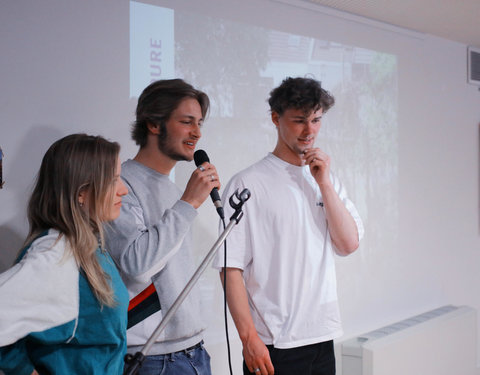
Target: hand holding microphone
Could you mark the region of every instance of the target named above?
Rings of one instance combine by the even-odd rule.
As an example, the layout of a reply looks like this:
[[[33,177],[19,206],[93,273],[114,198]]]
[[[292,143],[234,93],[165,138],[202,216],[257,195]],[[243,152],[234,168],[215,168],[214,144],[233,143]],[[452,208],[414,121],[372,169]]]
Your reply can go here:
[[[220,218],[224,219],[224,214],[221,200],[219,196],[218,189],[220,187],[220,183],[218,183],[218,186],[213,187],[213,188],[210,193],[211,198],[215,206],[220,217]],[[202,165],[205,163],[209,163],[209,159],[208,156],[204,150],[197,150],[194,154],[194,159],[195,163],[200,170],[202,169]]]
[[[209,194],[210,194],[219,214],[221,218],[224,218],[223,208],[221,202],[218,191],[221,185],[219,179],[215,166],[209,163],[209,159],[205,151],[201,150],[197,150],[194,154],[194,161],[198,168],[193,172],[191,177],[187,184],[185,191],[181,199],[191,204],[194,208],[198,208],[205,200]]]

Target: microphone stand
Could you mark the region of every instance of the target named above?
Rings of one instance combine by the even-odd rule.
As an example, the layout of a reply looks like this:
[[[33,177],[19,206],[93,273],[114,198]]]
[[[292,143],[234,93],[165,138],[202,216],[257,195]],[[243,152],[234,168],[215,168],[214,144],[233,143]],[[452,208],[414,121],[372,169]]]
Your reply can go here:
[[[195,284],[203,273],[221,245],[226,239],[235,225],[238,223],[243,216],[242,205],[249,199],[251,194],[249,190],[245,188],[240,194],[237,189],[229,200],[230,206],[236,210],[230,218],[230,222],[223,232],[219,237],[200,265],[161,321],[149,339],[141,350],[133,355],[128,353],[124,358],[126,366],[122,375],[135,375],[142,366],[145,357],[160,334],[164,329],[169,321],[173,316],[192,289]],[[238,202],[233,201],[235,196]]]

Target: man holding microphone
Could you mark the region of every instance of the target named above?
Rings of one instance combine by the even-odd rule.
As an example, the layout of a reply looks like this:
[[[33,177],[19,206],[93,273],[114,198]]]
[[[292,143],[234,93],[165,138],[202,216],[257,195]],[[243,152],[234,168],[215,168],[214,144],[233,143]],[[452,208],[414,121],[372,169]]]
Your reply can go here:
[[[124,199],[120,217],[113,222],[108,234],[108,248],[120,271],[132,299],[153,282],[161,309],[127,330],[128,352],[133,354],[141,350],[185,286],[195,270],[192,241],[192,225],[197,213],[197,209],[207,198],[213,188],[221,188],[216,168],[207,161],[194,170],[183,192],[168,176],[178,161],[191,161],[198,141],[201,136],[201,128],[209,108],[208,96],[180,79],[157,81],[149,85],[139,97],[136,113],[136,120],[132,128],[132,137],[140,148],[134,159],[125,161],[122,166],[122,178],[130,191]],[[160,374],[185,375],[192,374],[211,375],[210,358],[203,345],[203,332],[206,327],[204,320],[199,286],[195,286],[183,302],[149,352],[139,372],[140,375]]]

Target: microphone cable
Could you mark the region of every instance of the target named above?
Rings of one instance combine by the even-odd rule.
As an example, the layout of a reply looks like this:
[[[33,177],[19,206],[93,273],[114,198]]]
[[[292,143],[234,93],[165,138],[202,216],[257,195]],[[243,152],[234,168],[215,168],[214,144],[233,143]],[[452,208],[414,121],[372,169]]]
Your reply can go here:
[[[227,280],[226,276],[227,272],[227,243],[225,238],[224,245],[224,259],[223,286],[224,308],[224,316],[225,330],[227,347],[227,351],[229,367],[230,375],[234,375],[233,374],[231,359],[231,354],[229,337],[228,326],[227,302]],[[224,231],[226,228],[225,221],[223,217],[221,219]]]

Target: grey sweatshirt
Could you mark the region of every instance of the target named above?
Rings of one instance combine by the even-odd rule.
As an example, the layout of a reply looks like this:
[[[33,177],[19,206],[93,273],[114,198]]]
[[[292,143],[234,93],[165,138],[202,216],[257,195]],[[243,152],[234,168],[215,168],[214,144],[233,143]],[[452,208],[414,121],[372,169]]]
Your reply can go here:
[[[133,160],[128,160],[122,164],[122,177],[129,191],[122,201],[121,215],[106,228],[106,240],[107,248],[120,270],[121,276],[127,287],[131,299],[153,282],[159,298],[161,310],[128,330],[127,337],[128,352],[133,353],[139,351],[150,337],[164,315],[169,309],[197,268],[193,263],[191,226],[198,212],[189,204],[180,200],[182,192],[167,176],[159,173]],[[185,349],[202,341],[202,333],[205,328],[200,298],[200,289],[197,284],[189,294],[173,317],[148,354],[153,355],[169,353]]]

